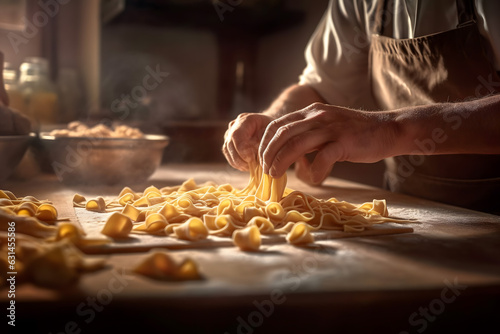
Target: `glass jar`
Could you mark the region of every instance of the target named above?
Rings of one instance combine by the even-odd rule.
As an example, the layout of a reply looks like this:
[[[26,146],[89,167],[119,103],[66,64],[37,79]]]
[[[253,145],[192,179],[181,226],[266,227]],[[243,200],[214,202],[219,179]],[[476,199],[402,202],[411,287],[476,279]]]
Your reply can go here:
[[[57,89],[54,83],[50,80],[49,73],[49,65],[47,59],[35,57],[25,58],[25,60],[20,67],[20,74],[19,85],[24,99],[25,113],[42,124],[56,123],[58,114],[58,98]]]
[[[20,90],[18,81],[17,70],[9,63],[5,62],[4,67],[3,73],[4,83],[5,89],[9,97],[9,107],[23,112],[25,108],[23,96]]]

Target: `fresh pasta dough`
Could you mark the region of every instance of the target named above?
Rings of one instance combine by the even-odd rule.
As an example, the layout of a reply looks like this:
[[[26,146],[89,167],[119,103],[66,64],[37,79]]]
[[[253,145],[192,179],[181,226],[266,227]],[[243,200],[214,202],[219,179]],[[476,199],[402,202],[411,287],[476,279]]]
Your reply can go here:
[[[129,232],[172,236],[183,240],[196,241],[205,239],[210,235],[232,237],[235,245],[244,250],[259,250],[262,235],[284,234],[288,242],[295,245],[301,245],[314,242],[313,232],[319,230],[334,230],[348,232],[360,232],[373,225],[388,222],[402,223],[407,221],[389,217],[385,200],[375,200],[358,205],[332,198],[327,200],[319,199],[300,191],[295,191],[286,187],[286,174],[276,179],[262,173],[262,168],[255,162],[251,164],[249,184],[243,189],[239,190],[228,184],[217,185],[209,182],[199,185],[191,178],[179,186],[160,188],[150,186],[141,193],[125,187],[116,198],[105,203],[105,211],[113,213],[107,221],[103,233],[109,236],[125,237]],[[84,202],[81,195],[75,195],[74,206],[87,207],[96,207],[97,198]]]

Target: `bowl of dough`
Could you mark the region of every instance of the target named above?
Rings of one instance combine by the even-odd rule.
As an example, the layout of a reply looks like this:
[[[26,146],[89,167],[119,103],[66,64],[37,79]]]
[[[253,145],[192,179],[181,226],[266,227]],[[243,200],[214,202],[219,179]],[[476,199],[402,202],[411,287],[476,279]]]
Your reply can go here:
[[[59,180],[68,184],[110,185],[139,183],[147,180],[160,165],[164,149],[169,144],[169,138],[163,135],[145,134],[138,129],[124,125],[108,126],[101,124],[91,127],[79,122],[71,122],[66,129],[59,129],[48,132],[43,132],[39,135],[42,147],[48,153],[50,164]]]

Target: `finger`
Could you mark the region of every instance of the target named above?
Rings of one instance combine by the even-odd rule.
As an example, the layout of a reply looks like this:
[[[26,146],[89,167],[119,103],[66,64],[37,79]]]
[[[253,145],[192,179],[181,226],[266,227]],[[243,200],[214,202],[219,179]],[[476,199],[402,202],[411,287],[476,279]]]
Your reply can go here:
[[[264,160],[264,153],[269,143],[274,137],[278,131],[284,131],[284,132],[288,131],[287,128],[280,130],[278,130],[294,122],[304,119],[304,114],[300,112],[295,112],[290,114],[289,114],[276,119],[268,124],[260,141],[258,153],[260,161],[263,162]],[[268,173],[269,168],[266,168],[266,166],[262,166],[264,167],[264,173]]]
[[[230,165],[239,170],[244,171],[248,170],[248,163],[242,159],[238,153],[238,152],[233,141],[231,140],[228,140],[224,147],[224,153]]]
[[[247,163],[257,158],[257,152],[258,142],[260,137],[260,133],[256,133],[255,125],[251,123],[245,127],[236,128],[232,133],[229,138],[233,144],[233,146],[239,157]],[[256,136],[259,136],[257,139]]]
[[[235,168],[243,171],[247,170],[247,164],[241,156],[239,152],[235,143],[241,135],[242,130],[233,126],[236,122],[234,120],[229,123],[228,129],[224,135],[224,142],[222,151],[230,165]]]
[[[302,181],[310,185],[315,185],[312,181],[311,175],[310,164],[308,160],[305,156],[303,156],[296,161],[294,170],[297,177]]]
[[[316,183],[321,182],[327,177],[331,170],[335,162],[339,161],[343,161],[343,157],[345,156],[345,152],[343,150],[341,145],[337,142],[331,142],[326,145],[318,151],[315,158],[310,167],[311,173],[311,178],[312,182]]]
[[[317,150],[331,140],[331,135],[328,131],[328,129],[323,128],[302,132],[295,136],[290,138],[285,141],[274,138],[269,144],[268,148],[264,154],[264,161],[269,168],[269,175],[276,178],[281,176],[293,162],[297,161],[301,157],[310,152]]]
[[[311,168],[311,164],[305,156],[303,156],[296,161],[295,166],[295,173],[298,178],[302,181],[312,186],[320,186],[326,178],[331,172],[333,165],[330,165],[327,172],[321,180],[313,180]]]

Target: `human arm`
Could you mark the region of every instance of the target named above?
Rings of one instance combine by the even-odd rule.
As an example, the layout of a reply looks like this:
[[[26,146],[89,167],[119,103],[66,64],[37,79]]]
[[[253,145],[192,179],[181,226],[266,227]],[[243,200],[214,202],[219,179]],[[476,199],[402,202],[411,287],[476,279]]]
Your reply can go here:
[[[273,120],[306,107],[313,103],[318,102],[350,106],[366,109],[373,109],[375,105],[371,93],[368,75],[368,58],[369,46],[366,42],[369,29],[367,25],[367,20],[362,19],[365,15],[365,10],[371,11],[363,6],[359,6],[361,1],[331,1],[323,17],[319,23],[309,42],[305,52],[307,65],[302,74],[298,85],[294,85],[285,90],[263,114],[243,114],[229,124],[229,128],[225,135],[225,141],[223,151],[229,163],[234,167],[241,170],[246,170],[248,161],[255,159],[258,145],[267,125]],[[295,171],[300,179],[311,184],[316,184],[321,182],[312,182],[310,173],[309,163],[305,156],[301,156],[296,162]]]
[[[400,155],[467,154],[500,154],[500,94],[476,100],[457,103],[440,103],[399,109],[394,111],[374,112],[361,111],[318,103],[275,120],[267,128],[263,136],[259,153],[264,171],[274,177],[280,177],[292,163],[308,152],[318,151],[314,160],[308,169],[314,183],[325,177],[333,164],[338,161],[365,162],[375,162],[388,157]]]

